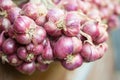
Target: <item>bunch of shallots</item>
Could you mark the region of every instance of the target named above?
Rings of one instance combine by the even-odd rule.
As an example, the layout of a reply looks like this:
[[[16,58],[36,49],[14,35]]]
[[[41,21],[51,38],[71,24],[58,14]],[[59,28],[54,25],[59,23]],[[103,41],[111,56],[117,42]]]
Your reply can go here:
[[[7,63],[9,64],[22,73],[31,75],[36,69],[43,71],[47,70],[47,69],[52,62],[60,62],[63,67],[69,70],[73,70],[81,66],[83,62],[90,62],[95,61],[101,58],[105,53],[108,47],[106,43],[106,41],[108,38],[108,30],[109,30],[113,29],[113,27],[118,25],[117,21],[118,19],[117,18],[120,13],[119,9],[120,5],[119,4],[116,0],[108,0],[104,2],[97,0],[88,0],[90,1],[84,0],[43,0],[39,3],[32,3],[31,1],[17,5],[11,0],[0,0],[0,56],[2,63]]]

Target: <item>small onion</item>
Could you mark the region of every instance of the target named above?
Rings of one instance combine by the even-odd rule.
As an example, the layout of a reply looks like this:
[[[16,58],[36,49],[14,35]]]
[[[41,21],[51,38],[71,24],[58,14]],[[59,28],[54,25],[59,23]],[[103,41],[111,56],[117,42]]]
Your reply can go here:
[[[61,63],[63,66],[65,68],[69,70],[73,70],[81,66],[83,62],[83,60],[80,54],[75,54],[77,55],[71,55],[66,58],[66,60],[62,60]]]
[[[22,64],[22,60],[19,59],[16,54],[11,54],[13,55],[9,55],[7,58],[9,62],[8,63],[13,66],[18,66]]]
[[[72,1],[66,0],[67,1],[62,0],[63,2],[63,3],[65,10],[70,11],[77,11],[78,9],[78,7],[77,0],[70,0]]]
[[[67,15],[65,19],[65,25],[64,23],[62,24],[66,26],[64,27],[63,25],[63,31],[66,36],[74,36],[78,35],[81,27],[80,22],[80,17],[79,19],[80,15],[79,17],[78,13],[74,12],[71,12],[67,13]]]
[[[38,17],[37,17],[35,21],[37,25],[42,26],[44,25],[46,21],[46,17],[44,16],[40,16]]]
[[[28,52],[33,52],[34,55],[40,55],[43,51],[43,45],[41,44],[36,45],[31,43],[27,45],[26,48]]]
[[[13,39],[9,38],[5,40],[2,46],[2,50],[3,50],[5,54],[11,54],[15,53],[16,49],[16,41]]]
[[[17,53],[18,57],[26,62],[33,62],[36,58],[32,52],[30,53],[28,53],[25,47],[20,47],[17,49]]]
[[[26,33],[28,29],[32,26],[33,28],[32,23],[33,25],[33,20],[26,16],[18,16],[15,20],[13,24],[13,27],[17,34],[18,33]]]
[[[88,43],[90,42],[85,42],[82,48],[82,50],[80,54],[81,54],[85,61],[89,62],[94,61],[100,59],[103,55],[104,54],[101,55],[99,51],[98,51],[96,46],[92,44]]]
[[[97,44],[103,43],[103,42],[107,41],[108,37],[108,33],[105,28],[104,26],[100,26],[99,29],[100,34],[95,40],[94,38],[94,43]]]
[[[38,44],[42,42],[46,37],[46,33],[45,29],[40,26],[38,26],[35,31],[32,37],[32,41],[34,44]]]
[[[30,75],[36,70],[36,66],[34,62],[30,62],[32,63],[24,63],[21,65],[17,67],[15,68],[22,73]]]
[[[30,34],[16,34],[15,37],[16,41],[21,44],[29,44],[31,41],[31,36],[28,35]]]
[[[5,9],[3,10],[7,10],[15,6],[16,6],[13,2],[12,0],[0,0],[0,8]]]
[[[98,26],[99,28],[98,24],[100,23],[93,21],[87,21],[87,23],[86,21],[84,25],[83,23],[83,31],[92,37],[93,40],[97,38],[100,34],[99,30]]]
[[[36,66],[39,71],[43,72],[47,70],[49,66],[48,64],[43,64],[37,63],[37,66]]]
[[[45,23],[44,28],[49,35],[52,36],[56,37],[62,35],[62,34],[61,30],[57,28],[56,24],[51,21],[49,21]]]
[[[58,59],[63,59],[67,57],[67,55],[74,54],[80,52],[82,47],[82,43],[81,40],[77,39],[79,38],[73,37],[68,37],[62,36],[62,38],[61,36],[55,44],[54,47],[54,53],[55,57],[60,58]],[[79,44],[76,44],[77,43]]]
[[[15,19],[19,16],[20,16],[20,13],[21,9],[17,7],[12,7],[14,8],[9,9],[7,12],[8,19],[12,22],[10,23],[13,23]]]
[[[50,9],[47,14],[47,19],[50,21],[55,22],[62,18],[64,15],[64,14],[63,10],[62,10],[58,8],[52,8],[54,9]]]
[[[25,4],[24,4],[22,8],[21,13],[35,20],[39,15],[38,12],[38,8],[36,4],[30,2]]]
[[[52,47],[51,47],[49,39],[46,39],[46,43],[43,45],[44,47],[42,55],[43,59],[48,60],[53,60],[53,54]]]

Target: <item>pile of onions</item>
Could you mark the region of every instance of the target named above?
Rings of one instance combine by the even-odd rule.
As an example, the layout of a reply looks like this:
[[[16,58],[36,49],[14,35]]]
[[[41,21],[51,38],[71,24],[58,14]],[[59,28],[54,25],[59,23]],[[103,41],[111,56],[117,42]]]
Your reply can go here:
[[[53,62],[60,62],[63,67],[69,70],[73,70],[81,66],[85,62],[92,62],[97,60],[101,58],[105,53],[108,47],[106,43],[107,40],[109,36],[108,34],[108,30],[114,28],[112,27],[118,25],[117,20],[118,22],[117,18],[120,13],[118,9],[120,5],[115,1],[109,4],[105,3],[106,7],[102,5],[102,1],[98,2],[95,0],[88,0],[90,1],[84,0],[51,0],[54,1],[48,0],[43,0],[39,3],[34,3],[28,2],[21,4],[19,4],[23,6],[18,6],[11,0],[0,0],[0,56],[1,60],[3,63],[7,63],[12,66],[21,73],[31,75],[37,69],[41,71],[44,71],[48,69],[49,65]],[[111,9],[112,13],[108,16],[109,13],[110,12],[106,13],[106,9],[111,8],[110,4],[112,4],[112,9]],[[97,14],[97,11],[99,11],[99,14]],[[102,22],[106,20],[106,23]],[[92,5],[96,6],[94,7],[94,9]],[[85,7],[88,6],[87,8]]]

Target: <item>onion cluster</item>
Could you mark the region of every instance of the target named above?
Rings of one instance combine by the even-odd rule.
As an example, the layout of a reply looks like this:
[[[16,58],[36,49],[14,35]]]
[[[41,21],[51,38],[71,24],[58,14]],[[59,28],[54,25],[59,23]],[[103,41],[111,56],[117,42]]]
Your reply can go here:
[[[37,69],[41,71],[44,71],[48,69],[49,65],[53,62],[60,62],[63,67],[69,70],[73,70],[79,67],[85,62],[90,62],[95,61],[101,58],[105,53],[108,47],[106,43],[106,41],[108,38],[108,29],[113,29],[110,27],[116,26],[116,19],[117,17],[120,13],[118,9],[119,5],[115,0],[113,3],[108,4],[109,0],[103,4],[103,2],[98,0],[88,0],[90,1],[84,0],[51,0],[54,1],[48,0],[43,0],[39,3],[26,2],[26,3],[19,4],[20,6],[16,5],[12,0],[0,0],[0,56],[2,63],[7,63],[9,64],[22,73],[30,75]],[[109,11],[108,9],[112,10],[113,11]],[[108,16],[109,12],[111,12],[110,15],[109,14]],[[102,11],[99,10],[104,10]]]

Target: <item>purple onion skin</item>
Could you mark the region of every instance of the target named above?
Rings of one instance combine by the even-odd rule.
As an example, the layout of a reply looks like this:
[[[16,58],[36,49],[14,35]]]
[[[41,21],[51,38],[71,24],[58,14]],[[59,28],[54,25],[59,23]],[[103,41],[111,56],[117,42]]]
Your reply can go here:
[[[60,58],[58,59],[63,59],[67,57],[67,55],[71,54],[75,54],[81,51],[82,47],[82,41],[79,39],[75,37],[67,37],[64,36],[60,37],[58,41],[55,43],[54,48],[54,53],[55,57]]]
[[[108,23],[108,31],[110,31],[115,28],[118,27],[119,27],[119,19],[117,15],[111,15],[108,20],[107,25]]]
[[[13,66],[18,66],[22,64],[22,60],[19,59],[16,54],[11,54],[13,55],[9,55],[7,58],[9,62],[8,63]]]
[[[56,43],[54,47],[54,53],[55,57],[60,58],[58,59],[63,59],[67,57],[67,55],[72,54],[73,50],[73,46],[72,39],[69,37],[61,36],[63,37],[60,37],[58,41]]]
[[[5,32],[8,32],[9,27],[11,24],[9,20],[10,19],[4,18],[0,18],[0,31],[1,33],[4,29]]]
[[[83,60],[80,54],[75,54],[77,55],[72,55],[73,57],[70,61],[64,60],[61,61],[62,66],[67,69],[69,70],[73,70],[81,66],[83,62]],[[69,59],[69,58],[68,57],[68,59]]]
[[[103,54],[105,51],[104,52],[100,49],[99,50],[99,46],[97,50],[97,47],[94,45],[89,44],[91,43],[86,42],[83,46],[81,53],[80,53],[82,57],[83,57],[86,62],[96,61],[96,60],[100,59],[103,55]],[[102,52],[100,52],[101,50]],[[100,45],[100,47],[101,47],[101,46]],[[105,50],[105,49],[104,48],[104,50]]]
[[[22,60],[26,60],[27,54],[28,54],[26,48],[24,47],[19,47],[17,50],[17,56]]]
[[[4,10],[8,10],[13,7],[16,6],[13,2],[12,0],[0,0],[0,8]]]
[[[70,0],[72,1],[67,0],[65,4],[63,3],[65,10],[70,11],[77,11],[78,9],[78,7],[77,0]],[[65,0],[63,0],[63,1],[64,1]]]
[[[36,68],[36,66],[34,62],[30,62],[32,63],[24,63],[21,65],[15,68],[22,73],[29,75],[30,75],[35,72]]]
[[[17,47],[16,43],[14,39],[9,38],[5,40],[2,46],[2,49],[5,54],[11,54],[15,53]]]
[[[34,44],[38,44],[42,42],[46,37],[46,33],[45,29],[40,26],[39,25],[36,29],[34,35],[33,33],[32,41]]]
[[[5,40],[5,36],[4,35],[5,31],[4,31],[0,33],[0,47],[2,47],[2,43],[3,44]]]
[[[35,45],[31,43],[27,45],[26,48],[29,53],[31,52],[35,55],[39,55],[42,54],[43,50],[43,45],[41,44]]]
[[[73,53],[77,53],[81,51],[82,47],[82,43],[81,39],[75,38],[77,37],[72,37],[73,44],[74,48]]]
[[[80,22],[80,18],[78,17],[80,17],[77,13],[73,12],[69,12],[67,15],[65,21],[66,19],[66,26],[64,30],[63,31],[66,36],[75,36],[79,34],[80,28],[81,27]]]
[[[57,21],[62,17],[64,16],[64,13],[61,9],[57,8],[52,8],[54,9],[50,9],[47,14],[47,17],[48,21],[56,22]]]
[[[49,35],[54,37],[58,37],[58,36],[62,35],[62,34],[61,30],[57,28],[56,24],[51,21],[49,21],[45,23],[44,28]]]
[[[105,28],[100,26],[99,29],[100,34],[95,40],[94,38],[94,43],[97,44],[103,43],[103,42],[107,41],[108,37],[108,33],[105,29]]]
[[[20,17],[20,13],[21,9],[17,7],[14,7],[10,9],[7,11],[8,16],[7,14],[9,20],[10,20],[12,24],[19,15]]]
[[[99,28],[98,23],[99,22],[88,21],[90,22],[86,22],[83,27],[83,31],[92,37],[93,40],[97,38],[100,34],[99,30],[98,26]]]
[[[40,26],[44,26],[44,25],[46,21],[46,17],[44,16],[38,16],[40,17],[36,18],[35,23],[36,21],[36,24]]]
[[[24,47],[19,47],[17,50],[17,56],[21,59],[26,62],[32,62],[36,59],[36,55],[35,57],[33,52],[28,52],[26,48]]]
[[[21,44],[29,44],[31,41],[31,37],[27,34],[17,34],[15,37],[16,41]]]
[[[36,4],[30,2],[25,4],[24,4],[22,8],[22,12],[21,10],[22,14],[23,14],[33,19],[34,20],[39,16],[38,12],[38,8]]]
[[[33,22],[33,20],[26,16],[18,16],[15,20],[13,24],[13,27],[17,34],[18,33],[26,33],[26,32],[31,26]]]
[[[11,25],[8,30],[8,36],[11,38],[15,38],[15,32],[13,28],[13,25]]]
[[[49,39],[46,39],[46,42],[44,46],[43,44],[44,47],[42,55],[43,59],[48,60],[53,60],[53,54],[52,47],[51,47]]]
[[[43,72],[47,70],[49,66],[48,64],[42,64],[38,63],[36,67],[39,71]]]

